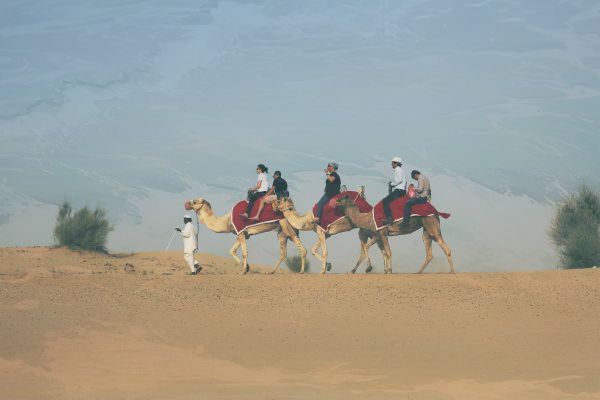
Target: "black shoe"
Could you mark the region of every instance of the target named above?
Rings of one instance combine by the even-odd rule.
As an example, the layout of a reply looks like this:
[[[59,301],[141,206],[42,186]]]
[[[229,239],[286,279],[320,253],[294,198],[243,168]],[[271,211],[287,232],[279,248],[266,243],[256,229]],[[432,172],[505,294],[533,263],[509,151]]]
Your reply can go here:
[[[195,270],[196,274],[197,274],[203,270],[202,266],[199,264],[195,264]]]

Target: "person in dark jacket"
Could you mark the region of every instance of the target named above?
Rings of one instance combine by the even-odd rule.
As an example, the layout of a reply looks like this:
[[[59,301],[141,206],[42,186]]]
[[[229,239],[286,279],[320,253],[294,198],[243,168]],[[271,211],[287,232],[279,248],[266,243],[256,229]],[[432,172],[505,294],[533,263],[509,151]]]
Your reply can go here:
[[[326,175],[325,187],[324,194],[317,204],[318,206],[314,221],[315,223],[319,222],[322,214],[323,208],[333,197],[340,193],[341,187],[341,179],[337,172],[338,168],[338,164],[334,162],[330,162],[327,167],[324,171]]]

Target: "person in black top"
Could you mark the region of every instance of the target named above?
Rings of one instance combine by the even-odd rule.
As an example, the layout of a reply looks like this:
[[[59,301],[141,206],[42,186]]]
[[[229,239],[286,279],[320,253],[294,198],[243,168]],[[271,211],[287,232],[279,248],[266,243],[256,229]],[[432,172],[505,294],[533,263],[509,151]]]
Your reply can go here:
[[[327,178],[326,178],[324,194],[317,204],[318,205],[317,212],[314,222],[317,223],[319,222],[322,214],[323,208],[331,199],[333,197],[340,193],[341,185],[341,181],[340,177],[337,172],[338,168],[338,164],[334,162],[330,162],[325,170]]]
[[[254,221],[258,221],[262,212],[264,208],[265,204],[275,202],[275,201],[284,197],[289,197],[288,186],[287,181],[281,177],[281,171],[275,171],[273,178],[273,186],[269,190],[266,195],[261,198],[261,202],[257,211],[256,215],[248,219]]]

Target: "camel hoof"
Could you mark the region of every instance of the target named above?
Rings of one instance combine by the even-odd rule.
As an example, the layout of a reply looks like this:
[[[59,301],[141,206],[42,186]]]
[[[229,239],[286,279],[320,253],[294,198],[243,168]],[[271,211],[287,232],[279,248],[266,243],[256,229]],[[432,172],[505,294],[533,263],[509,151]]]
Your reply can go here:
[[[374,267],[370,265],[366,268],[365,273],[369,273],[372,272],[373,268]]]
[[[249,272],[250,270],[249,266],[247,266],[239,272],[238,275],[243,275]]]
[[[326,271],[325,270],[321,270],[320,274],[322,275],[326,274]]]

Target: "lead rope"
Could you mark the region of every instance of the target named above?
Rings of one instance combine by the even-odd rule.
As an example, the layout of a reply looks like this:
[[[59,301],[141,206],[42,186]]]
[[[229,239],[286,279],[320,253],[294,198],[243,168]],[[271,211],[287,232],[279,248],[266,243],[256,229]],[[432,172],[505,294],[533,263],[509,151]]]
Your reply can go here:
[[[199,241],[198,243],[199,237],[199,220],[198,215],[199,214],[195,213],[196,217],[196,222],[197,226],[196,233],[196,251],[200,250],[199,249]]]

